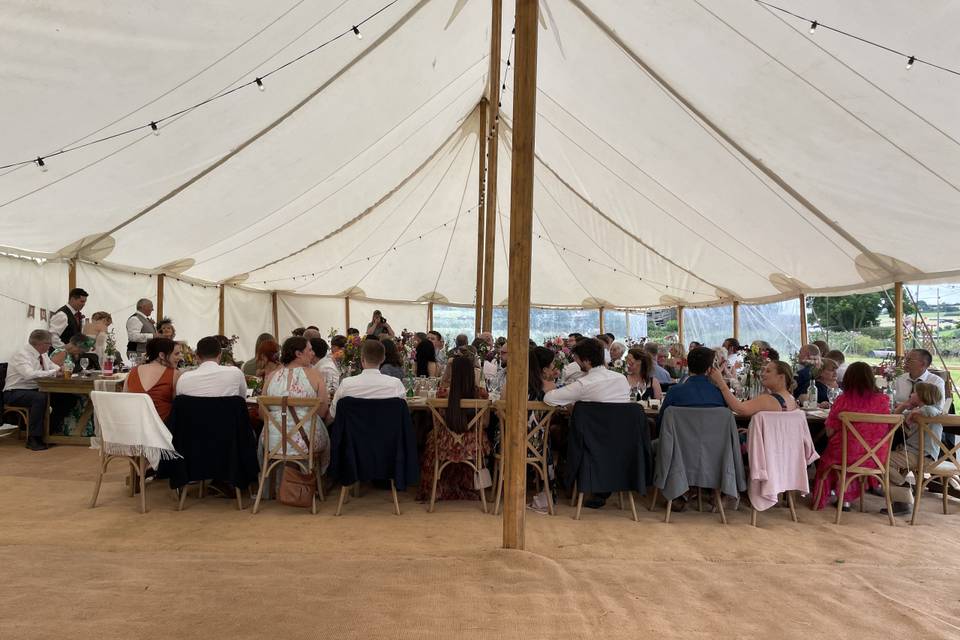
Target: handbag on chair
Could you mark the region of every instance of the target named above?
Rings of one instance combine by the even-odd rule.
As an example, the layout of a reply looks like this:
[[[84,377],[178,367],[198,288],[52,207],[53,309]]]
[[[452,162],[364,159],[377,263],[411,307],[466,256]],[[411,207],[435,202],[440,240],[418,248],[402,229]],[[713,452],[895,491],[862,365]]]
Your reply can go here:
[[[314,494],[317,490],[317,476],[311,472],[303,472],[298,465],[285,463],[283,467],[276,499],[282,504],[295,507],[306,508],[312,508]],[[284,437],[284,455],[286,455],[286,439],[287,409],[292,413],[296,422],[300,421],[295,409],[287,406],[287,398],[284,397],[282,405],[282,426]],[[309,449],[310,442],[303,428],[299,426],[298,431]]]

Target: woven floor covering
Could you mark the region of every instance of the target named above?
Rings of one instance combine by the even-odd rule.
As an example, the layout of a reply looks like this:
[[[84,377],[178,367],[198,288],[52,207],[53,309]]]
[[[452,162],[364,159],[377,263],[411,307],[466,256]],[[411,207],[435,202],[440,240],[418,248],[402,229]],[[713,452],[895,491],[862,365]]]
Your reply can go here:
[[[105,480],[97,508],[89,510],[97,453],[80,447],[59,446],[38,454],[7,438],[0,441],[0,632],[2,640],[57,638],[225,638],[791,638],[960,638],[960,544],[960,504],[951,502],[951,515],[941,515],[939,499],[925,495],[920,524],[910,528],[901,517],[894,529],[877,513],[882,500],[868,495],[866,513],[847,513],[839,527],[832,524],[833,513],[799,508],[800,524],[791,523],[787,509],[775,508],[761,515],[759,529],[749,526],[749,511],[730,513],[727,527],[714,514],[685,511],[664,525],[662,508],[652,513],[638,503],[639,524],[612,502],[574,522],[568,504],[554,517],[526,512],[526,552],[501,550],[501,519],[481,513],[479,503],[440,503],[431,515],[409,495],[401,495],[402,517],[392,516],[390,494],[366,486],[362,496],[347,503],[343,517],[334,517],[335,502],[328,499],[316,514],[268,502],[256,516],[223,498],[189,499],[182,513],[164,482],[148,485],[148,513],[142,516],[124,490],[124,469],[116,462]]]

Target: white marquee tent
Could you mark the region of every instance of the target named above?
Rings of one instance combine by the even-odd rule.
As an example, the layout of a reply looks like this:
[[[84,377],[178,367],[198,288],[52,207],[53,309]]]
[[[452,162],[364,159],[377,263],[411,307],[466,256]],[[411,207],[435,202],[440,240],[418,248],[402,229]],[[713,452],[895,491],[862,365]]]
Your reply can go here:
[[[472,305],[475,300],[481,103],[489,81],[490,3],[479,0],[345,0],[264,2],[135,3],[10,0],[0,7],[0,76],[6,100],[0,101],[0,165],[45,156],[45,173],[29,163],[0,170],[0,252],[0,285],[4,357],[40,319],[25,318],[24,303],[54,309],[66,299],[68,259],[77,259],[77,283],[92,293],[88,310],[105,309],[124,319],[138,297],[153,297],[163,272],[165,311],[176,317],[179,335],[194,340],[217,329],[222,284],[225,328],[249,341],[272,326],[272,292],[276,291],[280,333],[305,322],[342,328],[348,295],[351,317],[365,319],[376,305],[404,326],[426,326],[425,301]],[[811,36],[808,24],[751,0],[541,0],[531,301],[535,305],[629,307],[771,301],[960,275],[960,78],[919,62],[908,72],[905,58],[823,29]],[[779,0],[783,7],[945,66],[960,65],[960,6],[953,2]],[[495,303],[505,302],[510,160],[512,2],[505,2],[501,54],[505,90],[501,110]],[[147,128],[59,155],[54,152],[152,122],[160,121],[158,137]],[[262,75],[265,92],[251,84],[200,107],[166,117]],[[270,71],[357,25],[361,28],[269,76]]]

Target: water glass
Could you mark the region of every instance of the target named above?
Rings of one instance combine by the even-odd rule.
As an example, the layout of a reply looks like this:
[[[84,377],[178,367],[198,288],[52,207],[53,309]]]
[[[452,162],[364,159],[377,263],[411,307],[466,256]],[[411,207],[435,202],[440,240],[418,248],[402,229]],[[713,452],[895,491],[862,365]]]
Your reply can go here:
[[[86,371],[89,365],[89,357],[83,357],[79,359],[80,370],[81,368],[80,374],[82,377]]]

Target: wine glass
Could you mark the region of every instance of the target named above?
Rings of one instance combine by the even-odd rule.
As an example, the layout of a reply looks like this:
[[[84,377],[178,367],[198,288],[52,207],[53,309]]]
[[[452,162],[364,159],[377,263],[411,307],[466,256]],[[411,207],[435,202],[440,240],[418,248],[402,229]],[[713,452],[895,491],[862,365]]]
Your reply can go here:
[[[85,372],[89,365],[89,358],[85,356],[80,358],[79,363],[81,371],[79,375],[83,376]]]

